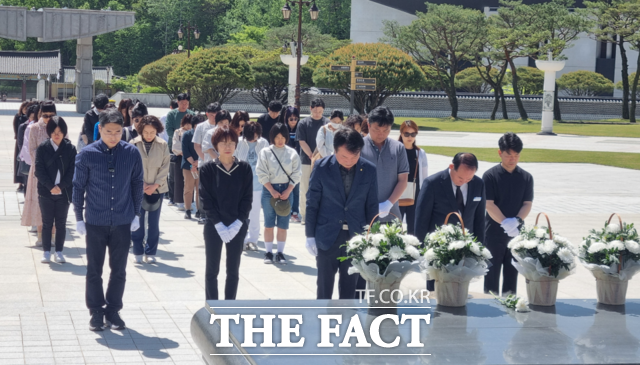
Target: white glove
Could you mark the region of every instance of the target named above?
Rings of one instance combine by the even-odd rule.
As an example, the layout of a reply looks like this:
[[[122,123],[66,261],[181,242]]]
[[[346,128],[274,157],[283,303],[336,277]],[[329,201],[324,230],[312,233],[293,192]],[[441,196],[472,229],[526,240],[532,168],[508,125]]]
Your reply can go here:
[[[228,228],[221,222],[219,222],[219,223],[215,225],[215,227],[220,237],[224,243],[227,243],[231,241],[231,237],[229,237],[230,235]]]
[[[387,201],[380,203],[379,204],[379,216],[380,218],[384,218],[388,215],[389,215],[391,208],[392,210],[393,205],[388,199]]]
[[[131,232],[137,231],[140,227],[140,223],[139,218],[138,216],[135,216],[131,224]]]
[[[516,229],[518,228],[519,224],[516,218],[507,218],[502,221],[501,226],[504,229],[505,233],[509,233],[511,231],[515,228]]]
[[[235,220],[227,229],[229,235],[229,239],[232,240],[239,232],[239,231],[242,227],[242,222],[238,220]]]
[[[307,237],[306,240],[306,247],[309,253],[313,256],[317,256],[317,248],[316,241],[314,237]]]
[[[86,226],[84,221],[77,221],[76,224],[76,232],[77,232],[81,235],[86,235],[87,231],[86,230]]]
[[[509,236],[513,238],[514,237],[518,236],[520,232],[517,226],[511,230],[505,232],[509,235]]]

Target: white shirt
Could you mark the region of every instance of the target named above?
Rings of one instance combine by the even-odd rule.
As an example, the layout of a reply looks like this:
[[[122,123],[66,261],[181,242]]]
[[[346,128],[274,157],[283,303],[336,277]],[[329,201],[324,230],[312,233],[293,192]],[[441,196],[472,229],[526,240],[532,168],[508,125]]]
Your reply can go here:
[[[168,135],[166,131],[166,118],[167,116],[165,115],[160,118],[160,120],[162,124],[164,129],[163,132],[158,135],[161,138],[166,141],[168,141]]]
[[[208,120],[204,122],[197,125],[194,134],[193,138],[192,143],[202,145],[207,132],[216,127],[216,125],[212,125]]]
[[[267,148],[263,148],[258,155],[258,164],[256,168],[256,174],[261,185],[265,185],[266,183],[277,184],[284,184],[288,183],[295,186],[299,183],[302,175],[300,157],[294,149],[286,145],[280,149],[272,145]],[[277,159],[274,155],[275,152]],[[291,178],[292,182],[288,179]]]
[[[316,138],[316,144],[318,151],[322,157],[326,157],[330,155],[334,154],[333,139],[335,132],[342,128],[340,125],[334,132],[326,125],[319,129]]]
[[[202,151],[204,155],[204,161],[205,163],[213,159],[207,151],[210,150],[215,150],[211,142],[212,138],[217,126],[210,126],[212,127],[207,129],[205,134],[201,139],[201,145]],[[197,126],[196,131],[194,135],[193,143],[197,143],[195,140],[195,135],[199,127],[206,123],[202,123]],[[207,121],[206,124],[210,124]]]
[[[55,185],[57,186],[60,182],[61,178],[60,172],[58,169],[56,177],[54,184]],[[50,139],[50,142],[54,149],[54,151],[57,151],[59,146],[55,144],[55,142],[54,141]]]
[[[468,194],[468,183],[466,183],[461,186],[460,187],[463,197],[463,203],[466,207],[467,198]],[[453,178],[451,178],[451,180],[454,197],[456,196],[457,187],[453,181]],[[451,171],[449,171],[450,177],[451,177]]]

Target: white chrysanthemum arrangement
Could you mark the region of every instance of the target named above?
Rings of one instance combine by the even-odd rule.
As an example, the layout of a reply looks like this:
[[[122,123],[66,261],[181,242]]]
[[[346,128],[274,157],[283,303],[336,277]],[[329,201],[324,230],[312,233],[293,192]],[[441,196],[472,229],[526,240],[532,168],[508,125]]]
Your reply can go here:
[[[547,227],[532,226],[534,227],[523,227],[518,235],[509,242],[508,247],[517,262],[513,264],[518,270],[522,274],[530,280],[537,280],[541,276],[547,276],[561,279],[572,273],[576,266],[575,259],[577,252],[573,245],[565,238],[553,232]]]
[[[513,294],[508,295],[505,299],[498,296],[494,293],[490,292],[498,302],[505,306],[505,307],[513,309],[517,312],[527,312],[531,310],[528,305],[528,301]]]
[[[348,256],[338,258],[342,261],[352,259],[352,266],[349,270],[349,274],[358,273],[367,281],[379,281],[391,271],[398,268],[397,263],[419,263],[422,259],[420,248],[420,242],[415,236],[409,235],[403,230],[402,223],[397,220],[390,224],[382,224],[378,221],[372,225],[369,233],[356,235],[346,243],[346,249]],[[408,266],[403,264],[403,269]]]
[[[605,223],[604,228],[598,231],[592,229],[587,237],[585,237],[579,248],[579,256],[580,260],[585,267],[591,271],[600,270],[610,275],[619,277],[622,279],[629,279],[638,271],[640,271],[640,241],[638,233],[634,225],[621,222],[621,224],[611,223]]]
[[[425,237],[425,246],[423,250],[423,256],[424,260],[421,265],[424,271],[432,279],[436,280],[441,279],[446,280],[455,278],[462,281],[486,274],[490,260],[492,256],[488,249],[485,247],[471,234],[458,223],[457,225],[447,224],[436,228],[436,230]]]

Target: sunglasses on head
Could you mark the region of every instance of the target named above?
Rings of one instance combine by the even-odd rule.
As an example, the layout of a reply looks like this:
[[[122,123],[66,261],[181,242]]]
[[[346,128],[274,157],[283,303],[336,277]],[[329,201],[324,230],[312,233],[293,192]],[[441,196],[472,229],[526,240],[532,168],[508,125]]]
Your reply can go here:
[[[403,135],[403,136],[408,138],[411,137],[412,137],[412,138],[417,136],[417,132],[411,133],[405,132]]]

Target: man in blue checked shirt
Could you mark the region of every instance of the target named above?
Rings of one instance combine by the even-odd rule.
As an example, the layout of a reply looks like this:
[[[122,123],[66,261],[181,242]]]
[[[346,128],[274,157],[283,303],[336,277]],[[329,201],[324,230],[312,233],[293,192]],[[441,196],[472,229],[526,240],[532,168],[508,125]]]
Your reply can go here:
[[[114,108],[100,113],[99,120],[100,141],[86,146],[76,157],[76,167],[73,183],[73,203],[77,222],[76,229],[79,234],[86,235],[87,271],[86,278],[86,304],[91,313],[90,330],[101,331],[106,323],[111,329],[124,330],[125,324],[117,312],[123,308],[122,300],[126,278],[126,263],[131,240],[131,232],[139,228],[139,217],[143,195],[143,167],[140,153],[136,147],[121,140],[124,122],[121,113]],[[106,249],[109,249],[109,264],[111,271],[106,296],[103,290],[102,275]]]

